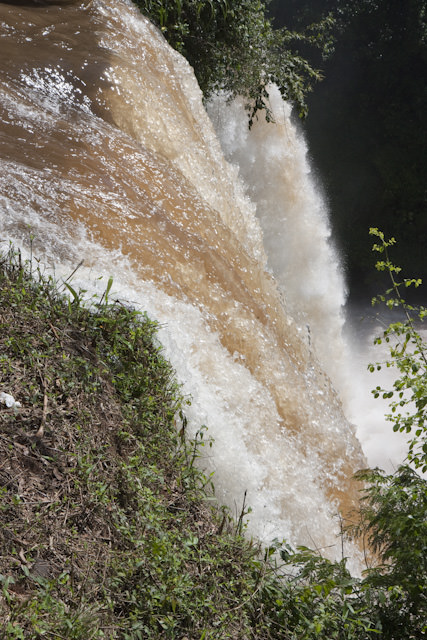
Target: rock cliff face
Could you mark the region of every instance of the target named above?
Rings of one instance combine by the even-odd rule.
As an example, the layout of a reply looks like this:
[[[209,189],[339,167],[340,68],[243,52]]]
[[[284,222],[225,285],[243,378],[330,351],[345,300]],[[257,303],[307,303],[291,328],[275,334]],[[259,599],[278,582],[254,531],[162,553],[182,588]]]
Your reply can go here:
[[[356,505],[356,487],[350,477],[365,464],[358,441],[344,416],[335,390],[318,362],[316,352],[324,359],[328,349],[321,348],[323,323],[313,319],[313,341],[304,326],[311,323],[310,313],[327,294],[316,292],[314,306],[309,303],[311,289],[322,280],[301,273],[300,293],[287,300],[286,281],[279,285],[269,270],[254,199],[258,198],[258,215],[265,198],[242,181],[237,167],[225,161],[218,138],[202,104],[201,94],[187,61],[168,47],[160,33],[127,2],[99,0],[48,6],[1,6],[0,74],[4,88],[0,101],[1,155],[0,230],[3,238],[28,247],[31,235],[32,249],[43,262],[54,264],[58,275],[69,275],[81,260],[83,264],[73,277],[73,285],[95,293],[106,286],[98,277],[114,275],[114,294],[147,311],[162,323],[160,337],[186,393],[193,398],[188,413],[193,434],[204,423],[214,443],[203,463],[214,473],[219,498],[239,511],[244,491],[252,510],[248,530],[266,540],[277,537],[319,548],[335,544],[337,510],[345,512]],[[292,243],[283,243],[288,265],[301,256],[297,233],[286,227],[286,211],[283,217],[283,238],[292,237]],[[292,126],[287,118],[274,125],[276,141],[285,146]],[[320,251],[327,239],[307,218],[306,234],[312,233]],[[334,370],[334,336],[327,337],[331,356],[329,370]],[[254,146],[264,123],[254,128]],[[263,208],[261,220],[268,220],[268,206]],[[322,267],[313,254],[314,272]],[[297,307],[299,297],[304,303],[300,314]],[[255,154],[249,162],[261,162]],[[296,152],[291,144],[286,155]],[[299,198],[297,188],[290,199]]]

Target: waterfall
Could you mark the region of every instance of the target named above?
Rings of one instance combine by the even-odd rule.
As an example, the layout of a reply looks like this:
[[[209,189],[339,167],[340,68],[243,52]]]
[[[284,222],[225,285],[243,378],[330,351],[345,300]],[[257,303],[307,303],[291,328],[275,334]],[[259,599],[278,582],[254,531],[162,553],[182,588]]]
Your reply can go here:
[[[263,118],[257,119],[251,131],[247,128],[243,101],[229,102],[221,95],[210,101],[208,110],[221,142],[226,158],[239,167],[239,174],[247,186],[248,194],[256,205],[256,214],[260,222],[269,266],[281,289],[288,310],[321,362],[322,366],[337,386],[340,379],[337,370],[344,362],[342,333],[346,292],[338,257],[332,242],[326,207],[307,158],[307,148],[303,136],[291,119],[291,106],[283,101],[277,88],[273,86],[268,93],[274,124],[269,123]]]
[[[29,249],[60,278],[68,276],[82,259],[83,264],[73,277],[73,286],[100,295],[110,274],[114,277],[114,295],[147,312],[160,323],[159,337],[191,404],[187,409],[190,437],[204,425],[213,443],[200,463],[213,473],[218,500],[239,514],[245,491],[251,510],[248,531],[267,542],[276,537],[323,550],[333,558],[341,555],[338,512],[347,513],[358,501],[352,474],[366,463],[353,427],[345,418],[340,399],[331,381],[343,361],[341,335],[344,288],[323,203],[310,173],[304,141],[290,118],[290,109],[271,87],[270,98],[277,123],[269,125],[260,119],[249,133],[243,107],[218,96],[205,111],[200,90],[188,63],[167,45],[160,33],[127,0],[96,0],[39,7],[0,5],[2,37],[0,41],[2,93],[0,97],[1,157],[0,188],[0,241]]]

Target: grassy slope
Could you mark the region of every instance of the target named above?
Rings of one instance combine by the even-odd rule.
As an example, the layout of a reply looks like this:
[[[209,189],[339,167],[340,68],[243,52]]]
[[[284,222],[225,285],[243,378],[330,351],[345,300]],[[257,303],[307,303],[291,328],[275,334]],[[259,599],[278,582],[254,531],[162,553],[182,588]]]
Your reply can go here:
[[[334,564],[305,548],[294,551],[278,541],[265,551],[242,535],[242,517],[236,524],[215,501],[212,483],[194,466],[204,439],[200,436],[195,443],[186,439],[183,400],[169,363],[163,358],[153,322],[117,301],[108,303],[109,282],[102,300],[92,300],[91,312],[82,304],[79,294],[68,284],[69,299],[59,293],[59,286],[41,274],[38,265],[22,265],[20,255],[12,251],[0,256],[0,392],[10,393],[22,405],[18,409],[0,404],[0,640],[55,639],[91,640],[97,638],[132,640],[152,639],[209,640],[366,640],[378,637],[377,596],[350,575],[343,560]]]
[[[48,278],[33,278],[20,258],[10,252],[0,259],[0,390],[11,394],[23,405],[18,411],[0,404],[0,624],[8,638],[252,638],[285,637],[276,605],[272,605],[272,616],[265,613],[268,600],[278,595],[274,570],[260,560],[258,547],[243,538],[240,530],[214,502],[210,482],[193,466],[201,444],[185,443],[184,428],[178,433],[174,417],[183,409],[179,389],[155,339],[155,324],[119,303],[98,302],[95,311],[88,312],[74,290],[69,303]],[[261,594],[267,586],[272,596]]]

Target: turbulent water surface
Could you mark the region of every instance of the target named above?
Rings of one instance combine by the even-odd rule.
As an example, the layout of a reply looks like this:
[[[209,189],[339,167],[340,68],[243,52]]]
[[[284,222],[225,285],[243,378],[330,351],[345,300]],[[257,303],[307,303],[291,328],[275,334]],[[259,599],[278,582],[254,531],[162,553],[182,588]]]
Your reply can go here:
[[[191,68],[181,56],[168,47],[160,33],[126,0],[96,0],[19,6],[0,3],[0,141],[0,239],[28,249],[31,237],[32,251],[60,277],[69,274],[83,260],[72,281],[92,294],[104,290],[107,276],[113,275],[115,294],[161,321],[160,339],[192,403],[188,410],[191,436],[204,424],[215,442],[203,462],[214,473],[218,498],[239,512],[245,490],[252,510],[248,530],[267,541],[275,536],[340,554],[338,511],[346,512],[356,504],[357,488],[351,480],[353,472],[366,464],[353,428],[346,419],[330,378],[339,378],[341,315],[344,293],[336,257],[330,245],[328,223],[307,164],[305,146],[290,119],[290,109],[271,88],[271,102],[277,120],[273,126],[260,119],[249,133],[240,101],[229,104],[220,95],[208,105],[209,118]]]

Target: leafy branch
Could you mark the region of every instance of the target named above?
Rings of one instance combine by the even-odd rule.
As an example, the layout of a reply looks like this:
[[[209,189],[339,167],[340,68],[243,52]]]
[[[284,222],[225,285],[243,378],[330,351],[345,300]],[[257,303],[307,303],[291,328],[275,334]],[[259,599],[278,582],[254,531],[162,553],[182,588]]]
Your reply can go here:
[[[379,242],[373,244],[373,251],[382,255],[376,264],[377,270],[388,272],[392,285],[385,293],[373,299],[372,304],[383,303],[390,309],[400,308],[405,316],[403,321],[392,322],[375,342],[379,344],[384,340],[389,346],[390,360],[386,362],[386,367],[395,366],[399,372],[391,390],[385,390],[378,386],[373,392],[376,398],[380,395],[386,399],[391,399],[390,406],[391,412],[385,417],[393,423],[393,430],[412,434],[411,440],[408,442],[409,448],[407,460],[424,473],[427,469],[427,345],[417,328],[427,315],[427,309],[423,306],[416,306],[406,301],[402,294],[402,288],[420,287],[421,279],[399,279],[400,267],[394,265],[389,256],[389,250],[396,242],[394,238],[386,239],[382,231],[371,227],[370,234],[378,238]],[[382,368],[379,364],[375,366],[371,364],[370,370]]]

